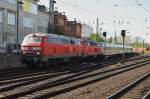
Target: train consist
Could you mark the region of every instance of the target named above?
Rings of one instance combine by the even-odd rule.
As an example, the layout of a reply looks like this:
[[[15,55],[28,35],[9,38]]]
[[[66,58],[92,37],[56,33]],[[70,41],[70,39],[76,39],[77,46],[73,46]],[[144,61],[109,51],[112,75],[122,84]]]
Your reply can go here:
[[[72,38],[64,36],[61,36],[53,34],[46,34],[34,33],[26,36],[23,41],[21,46],[22,56],[22,62],[28,65],[35,64],[52,64],[58,62],[64,62],[80,60],[84,60],[92,58],[96,58],[105,56],[109,56],[122,54],[122,45],[118,44],[104,43],[100,42],[98,43],[94,41],[88,40],[84,40]],[[133,53],[133,48],[129,46],[125,46],[124,48],[125,48],[124,52],[127,53]]]

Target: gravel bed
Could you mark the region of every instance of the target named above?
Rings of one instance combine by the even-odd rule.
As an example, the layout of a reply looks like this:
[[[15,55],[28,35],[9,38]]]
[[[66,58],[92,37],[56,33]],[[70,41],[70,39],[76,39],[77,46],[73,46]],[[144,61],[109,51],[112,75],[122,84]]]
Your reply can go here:
[[[121,95],[120,99],[142,99],[143,96],[146,95],[147,92],[150,91],[150,77],[147,78],[143,81],[137,85],[132,89],[130,90],[122,96]]]
[[[110,95],[130,83],[134,80],[140,77],[149,72],[150,72],[150,67],[148,64],[147,66],[141,67],[124,73],[114,76],[110,78],[108,78],[104,80],[100,81],[96,83],[91,84],[87,86],[80,88],[77,89],[60,95],[50,98],[48,99],[102,99],[106,98],[106,96]]]

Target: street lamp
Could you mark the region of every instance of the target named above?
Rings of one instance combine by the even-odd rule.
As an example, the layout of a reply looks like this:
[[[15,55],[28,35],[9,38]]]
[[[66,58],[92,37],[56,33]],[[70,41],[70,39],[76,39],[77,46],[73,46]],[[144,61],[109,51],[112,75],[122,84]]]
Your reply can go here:
[[[19,54],[19,5],[22,5],[23,4],[23,0],[17,0],[17,25],[16,23],[17,27],[17,32],[16,37],[17,35],[16,39],[17,45],[17,51]]]

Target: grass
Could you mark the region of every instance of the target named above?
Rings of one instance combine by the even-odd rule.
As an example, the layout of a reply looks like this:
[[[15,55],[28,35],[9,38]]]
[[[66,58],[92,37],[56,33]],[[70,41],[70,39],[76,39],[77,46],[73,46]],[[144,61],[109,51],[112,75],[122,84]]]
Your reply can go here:
[[[150,54],[150,50],[148,51],[146,51],[145,54]]]

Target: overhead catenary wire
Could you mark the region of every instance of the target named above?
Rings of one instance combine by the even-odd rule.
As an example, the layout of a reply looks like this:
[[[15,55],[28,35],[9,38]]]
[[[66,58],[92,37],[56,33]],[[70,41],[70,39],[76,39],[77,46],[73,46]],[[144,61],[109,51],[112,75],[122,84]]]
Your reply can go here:
[[[58,5],[71,10],[72,9],[76,9],[74,7],[72,8],[71,9],[69,5],[62,4],[64,3],[58,3],[60,4]],[[75,16],[76,18],[77,16],[68,15],[67,18],[70,20],[74,20]],[[79,15],[80,13],[79,14],[79,9],[75,10],[71,13],[74,13],[74,15]],[[81,20],[80,21],[80,23],[84,23],[85,20],[86,19],[82,20],[84,19],[78,19],[77,21]],[[83,15],[87,16],[86,14],[88,13],[82,12],[82,16]],[[89,19],[88,22],[93,20],[92,16],[90,21]],[[85,23],[87,23],[86,21]],[[67,12],[66,13],[67,15]],[[88,16],[88,17],[89,17],[90,16]]]
[[[95,13],[92,12],[94,11],[90,12],[92,11],[88,11],[90,10],[82,7],[79,7],[78,5],[66,2],[62,0],[57,0],[60,2],[66,5],[76,9],[77,11],[77,9],[81,11],[80,12],[86,13],[87,15],[91,15],[87,17],[91,17],[96,19],[98,17],[108,20],[112,21],[111,20],[111,19],[107,17],[99,16],[100,15],[96,16],[95,17]]]
[[[133,0],[134,2],[146,12],[150,15],[150,11],[143,6],[145,4],[143,4],[137,0]]]

